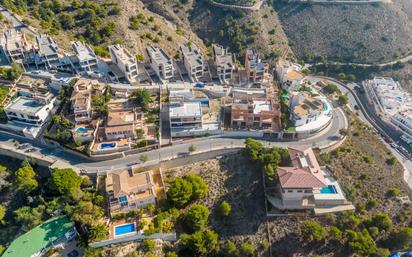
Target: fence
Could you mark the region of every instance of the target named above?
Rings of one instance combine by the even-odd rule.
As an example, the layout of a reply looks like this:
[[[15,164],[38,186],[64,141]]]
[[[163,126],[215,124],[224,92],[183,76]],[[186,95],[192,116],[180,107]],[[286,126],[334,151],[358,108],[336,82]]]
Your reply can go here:
[[[106,240],[101,241],[89,244],[90,247],[94,248],[98,248],[114,244],[123,243],[133,241],[142,241],[146,239],[158,239],[166,241],[175,241],[177,240],[176,233],[167,233],[169,234],[163,233],[155,233],[155,234],[148,236],[136,234],[137,235],[126,236],[118,238]]]

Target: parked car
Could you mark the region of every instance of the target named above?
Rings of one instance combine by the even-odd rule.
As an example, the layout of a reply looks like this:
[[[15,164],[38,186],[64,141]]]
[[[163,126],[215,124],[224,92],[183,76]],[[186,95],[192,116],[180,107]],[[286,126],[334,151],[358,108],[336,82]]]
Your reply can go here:
[[[26,149],[31,146],[30,145],[29,143],[25,143],[20,145],[16,148],[23,150],[24,149]]]
[[[358,105],[354,105],[354,108],[355,110],[359,110],[360,109]]]
[[[27,150],[24,152],[29,153],[34,152],[38,150],[35,148],[31,148]]]
[[[387,142],[389,144],[391,144],[395,142],[388,136],[387,135],[384,139],[386,143]]]

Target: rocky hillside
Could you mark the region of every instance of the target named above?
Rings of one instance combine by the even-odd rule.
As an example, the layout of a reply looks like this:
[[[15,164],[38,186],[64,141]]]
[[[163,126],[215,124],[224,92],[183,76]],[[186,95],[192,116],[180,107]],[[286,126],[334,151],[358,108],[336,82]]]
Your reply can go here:
[[[104,0],[94,1],[89,0],[81,2],[73,1],[57,1],[47,1],[39,7],[38,6],[29,4],[27,8],[20,8],[16,2],[16,7],[12,5],[7,7],[20,15],[22,19],[41,33],[46,33],[51,34],[62,48],[69,50],[71,41],[78,39],[85,41],[89,44],[94,46],[98,54],[107,55],[107,45],[119,43],[127,47],[134,54],[142,55],[144,51],[144,47],[150,44],[158,45],[164,49],[173,57],[177,52],[178,45],[191,41],[203,46],[203,42],[193,33],[189,30],[183,29],[177,24],[169,21],[165,18],[146,9],[144,5],[141,1],[132,0],[116,1],[108,1]]]
[[[161,15],[174,23],[179,24],[186,29],[194,32],[204,41],[206,45],[216,42],[229,47],[233,52],[240,53],[247,47],[253,47],[257,49],[266,56],[277,57],[275,56],[293,57],[293,54],[288,45],[288,40],[282,29],[277,15],[271,6],[265,5],[257,12],[231,11],[218,8],[209,4],[208,1],[197,1],[189,0],[186,4],[182,4],[180,0],[172,0],[163,2],[147,0],[142,0],[148,9]]]
[[[349,5],[313,5],[280,4],[275,5],[292,48],[297,56],[302,59],[311,59],[316,56],[338,61],[345,61],[366,63],[383,62],[395,59],[400,56],[406,55],[412,50],[412,2],[398,0],[391,4]]]

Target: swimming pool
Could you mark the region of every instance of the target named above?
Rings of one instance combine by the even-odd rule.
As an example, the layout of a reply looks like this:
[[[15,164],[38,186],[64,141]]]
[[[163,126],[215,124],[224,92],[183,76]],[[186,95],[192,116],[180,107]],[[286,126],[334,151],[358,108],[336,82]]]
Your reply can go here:
[[[117,144],[115,143],[117,142],[111,142],[109,143],[104,143],[100,144],[100,149],[108,149],[115,148]]]
[[[323,194],[337,194],[337,191],[335,186],[333,185],[327,185],[329,186],[320,189],[320,193]]]
[[[83,127],[79,127],[74,130],[78,133],[87,133],[88,131],[88,129]]]
[[[115,236],[119,236],[127,234],[134,233],[136,231],[134,223],[123,224],[125,225],[116,226],[114,229],[114,234]]]

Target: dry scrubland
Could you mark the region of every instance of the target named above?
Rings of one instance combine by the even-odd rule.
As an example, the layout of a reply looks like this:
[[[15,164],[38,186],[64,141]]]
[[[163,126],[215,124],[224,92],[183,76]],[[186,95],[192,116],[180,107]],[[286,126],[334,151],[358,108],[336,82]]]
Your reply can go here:
[[[411,19],[412,11],[412,1],[396,1],[392,4],[336,5],[278,5],[276,9],[293,50],[300,59],[313,56],[323,56],[330,60],[366,63],[373,63],[394,60],[396,56],[407,54],[412,48],[412,23]]]
[[[241,154],[224,157],[220,160],[215,159],[165,171],[165,175],[169,181],[178,176],[183,176],[190,172],[198,173],[209,186],[209,196],[200,201],[211,209],[210,225],[220,236],[221,240],[231,240],[237,242],[249,241],[254,243],[259,250],[258,256],[267,256],[262,244],[267,238],[266,225],[267,221],[272,239],[271,243],[274,256],[349,256],[350,252],[345,244],[340,245],[328,238],[320,242],[304,243],[300,234],[300,226],[304,220],[315,220],[319,222],[325,227],[336,226],[336,222],[343,219],[341,214],[318,217],[303,215],[273,218],[266,218],[264,208],[264,199],[261,175],[258,167],[249,161],[247,156]],[[403,168],[399,163],[391,164],[389,160],[393,157],[390,152],[373,132],[353,116],[351,120],[351,128],[348,132],[348,139],[342,146],[328,154],[322,154],[318,157],[324,164],[329,165],[345,190],[348,197],[358,207],[354,216],[361,221],[380,213],[385,213],[390,217],[393,223],[394,231],[400,227],[411,226],[412,218],[411,204],[406,205],[401,202],[399,197],[408,197],[412,200],[412,193],[403,180]],[[223,219],[218,215],[217,208],[223,200],[227,200],[233,206],[232,213],[228,219]],[[390,194],[395,189],[399,195],[395,197]],[[382,240],[386,232],[381,232],[382,238],[375,238],[376,241]],[[363,227],[361,222],[358,229]],[[350,228],[356,230],[355,226]]]
[[[186,4],[182,4],[177,0],[173,0],[164,2],[144,0],[145,5],[149,10],[162,16],[185,29],[193,31],[203,40],[206,45],[215,42],[228,46],[235,53],[240,54],[247,45],[258,49],[267,56],[274,56],[278,55],[289,56],[294,56],[288,45],[288,40],[281,26],[277,13],[273,10],[271,6],[265,5],[257,12],[252,13],[239,11],[230,11],[217,8],[208,4],[207,1],[195,1],[189,0]]]

